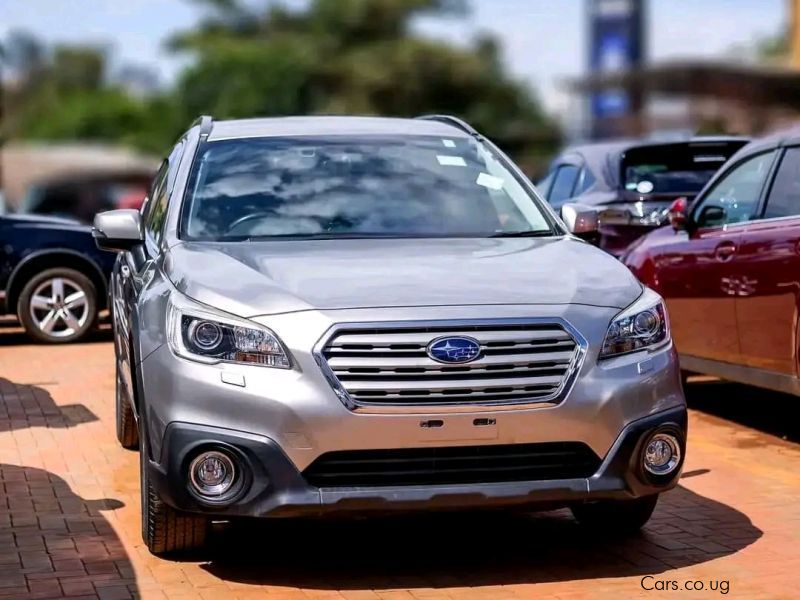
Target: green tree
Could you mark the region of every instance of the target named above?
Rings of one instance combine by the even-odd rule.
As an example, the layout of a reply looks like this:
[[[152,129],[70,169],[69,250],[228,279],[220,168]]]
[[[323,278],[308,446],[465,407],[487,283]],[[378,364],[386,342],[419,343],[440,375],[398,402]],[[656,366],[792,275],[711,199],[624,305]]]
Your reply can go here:
[[[175,95],[185,120],[206,112],[218,118],[296,114],[371,114],[406,116],[442,112],[464,117],[532,168],[537,167],[542,155],[552,152],[559,134],[527,87],[510,77],[504,68],[497,42],[487,36],[458,47],[414,34],[411,26],[414,19],[424,14],[454,18],[467,14],[468,7],[463,0],[313,0],[303,9],[295,10],[269,2],[259,9],[239,0],[194,0],[210,10],[210,16],[195,29],[181,33],[171,40],[172,49],[190,54],[195,60],[179,80]]]
[[[447,113],[464,117],[514,155],[530,171],[535,171],[558,142],[558,132],[528,88],[506,73],[497,41],[485,36],[459,46],[418,35],[411,24],[422,15],[458,19],[468,13],[467,0],[311,0],[299,10],[268,0],[255,7],[251,0],[190,0],[200,5],[207,16],[196,28],[175,35],[168,47],[192,58],[171,90],[146,98],[135,97],[109,79],[106,49],[92,46],[59,46],[48,49],[28,35],[17,33],[7,37],[3,52],[14,73],[14,85],[7,90],[7,129],[11,135],[44,139],[79,139],[117,141],[162,154],[186,126],[200,114],[211,114],[216,118],[303,114],[369,114],[411,116],[429,113]]]

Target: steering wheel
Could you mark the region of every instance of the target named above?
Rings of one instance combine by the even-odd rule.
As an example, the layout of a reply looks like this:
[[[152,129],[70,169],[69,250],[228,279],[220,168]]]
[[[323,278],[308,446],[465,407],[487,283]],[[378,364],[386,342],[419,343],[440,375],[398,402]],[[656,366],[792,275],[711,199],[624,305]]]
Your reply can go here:
[[[272,218],[272,214],[268,212],[258,212],[239,218],[234,221],[229,225],[227,233],[231,233],[242,225],[252,220],[263,219],[268,218]]]

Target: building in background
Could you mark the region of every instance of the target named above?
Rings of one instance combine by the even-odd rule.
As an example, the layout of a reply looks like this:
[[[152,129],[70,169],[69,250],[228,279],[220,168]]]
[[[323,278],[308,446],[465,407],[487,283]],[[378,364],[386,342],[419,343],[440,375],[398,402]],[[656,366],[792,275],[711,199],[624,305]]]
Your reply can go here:
[[[587,0],[590,13],[590,69],[586,77],[571,83],[571,89],[583,97],[589,106],[589,120],[582,137],[597,139],[648,134],[722,133],[752,135],[777,128],[800,118],[800,0],[787,0],[787,32],[785,39],[780,34],[770,52],[747,61],[730,59],[670,61],[650,64],[646,60],[645,36],[647,11],[646,0]]]
[[[42,212],[33,209],[42,203],[43,199],[34,197],[42,195],[46,189],[51,196],[57,192],[66,197],[73,187],[85,190],[87,194],[100,192],[114,196],[114,204],[133,203],[125,197],[136,193],[139,204],[146,191],[146,186],[158,167],[158,161],[151,157],[123,148],[104,145],[81,143],[62,144],[19,142],[12,142],[4,146],[0,155],[0,166],[3,176],[2,185],[7,209],[15,211],[27,211]]]
[[[645,27],[644,0],[588,0],[589,44],[589,72],[602,76],[613,76],[641,68],[645,60]],[[609,86],[595,89],[589,93],[591,138],[613,137],[623,131],[635,131],[641,127],[637,120],[641,114],[643,101],[643,90],[628,86]]]

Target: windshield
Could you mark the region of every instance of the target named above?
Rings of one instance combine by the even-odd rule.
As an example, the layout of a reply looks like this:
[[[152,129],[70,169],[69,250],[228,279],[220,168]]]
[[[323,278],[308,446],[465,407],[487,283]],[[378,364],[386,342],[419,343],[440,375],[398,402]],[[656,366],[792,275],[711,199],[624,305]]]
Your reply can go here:
[[[700,191],[721,166],[744,143],[720,143],[674,144],[631,149],[625,153],[622,164],[623,184],[625,190],[641,194],[666,194],[677,195],[684,194],[693,195]]]
[[[475,139],[401,135],[352,137],[339,136],[235,139],[206,143],[195,162],[182,215],[182,239],[213,241],[303,237],[437,237],[550,234],[550,224],[536,201],[494,153]]]

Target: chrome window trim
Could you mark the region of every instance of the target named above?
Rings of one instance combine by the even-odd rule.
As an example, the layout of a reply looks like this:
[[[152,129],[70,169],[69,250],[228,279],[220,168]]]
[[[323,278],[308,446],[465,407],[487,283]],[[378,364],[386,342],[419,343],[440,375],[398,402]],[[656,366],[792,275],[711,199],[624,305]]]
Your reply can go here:
[[[379,413],[429,413],[478,412],[482,410],[519,410],[527,407],[536,408],[556,405],[564,400],[573,386],[576,378],[583,364],[588,347],[588,342],[572,324],[560,317],[533,317],[527,318],[473,319],[414,320],[358,322],[343,322],[334,324],[325,332],[312,349],[314,359],[336,395],[345,407],[351,411]],[[558,389],[549,396],[512,401],[503,401],[475,402],[456,405],[419,404],[412,403],[377,405],[361,403],[351,397],[328,364],[323,352],[327,343],[343,330],[417,328],[431,327],[510,326],[515,325],[559,325],[574,339],[576,350],[565,375]]]
[[[697,231],[709,232],[714,231],[727,231],[730,229],[737,229],[747,225],[767,223],[777,222],[791,220],[800,220],[800,212],[799,214],[779,217],[775,217],[763,219],[756,219],[734,223],[727,224],[717,227],[701,228]]]

